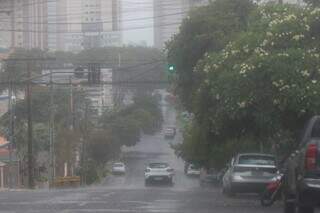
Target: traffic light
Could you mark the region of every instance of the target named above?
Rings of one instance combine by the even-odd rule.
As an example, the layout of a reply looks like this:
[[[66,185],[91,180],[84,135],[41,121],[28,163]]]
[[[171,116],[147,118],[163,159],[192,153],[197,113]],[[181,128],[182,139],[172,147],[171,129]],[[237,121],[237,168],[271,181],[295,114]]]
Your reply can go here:
[[[88,65],[88,83],[91,84],[99,84],[101,81],[101,68],[100,64],[96,63],[91,63],[89,64]]]
[[[175,74],[176,72],[176,66],[173,64],[168,64],[167,70],[169,74]]]

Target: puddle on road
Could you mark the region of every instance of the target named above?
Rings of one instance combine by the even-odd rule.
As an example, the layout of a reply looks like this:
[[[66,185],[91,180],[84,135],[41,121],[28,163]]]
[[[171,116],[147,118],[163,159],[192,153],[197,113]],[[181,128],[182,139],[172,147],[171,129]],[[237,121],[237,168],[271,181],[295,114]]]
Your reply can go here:
[[[163,199],[159,200],[156,200],[147,205],[141,207],[139,208],[147,212],[166,212],[171,213],[176,211],[181,205],[178,200],[168,200]]]

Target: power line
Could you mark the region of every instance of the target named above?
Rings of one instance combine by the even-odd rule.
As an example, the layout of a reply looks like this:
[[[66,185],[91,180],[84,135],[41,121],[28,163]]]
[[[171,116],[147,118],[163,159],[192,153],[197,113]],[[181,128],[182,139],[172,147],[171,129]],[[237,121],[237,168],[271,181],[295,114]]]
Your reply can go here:
[[[28,18],[35,18],[52,17],[59,17],[68,16],[77,15],[82,16],[86,14],[84,13],[65,13],[67,14],[48,15],[30,16],[19,17],[15,17],[16,19],[19,18],[25,19]],[[173,4],[157,4],[157,6],[168,7],[170,8],[165,8],[167,12],[167,10],[175,10],[185,8],[189,8],[189,6],[183,6],[175,3]],[[124,14],[127,12],[137,12],[137,9],[139,9],[139,7],[131,7],[130,10],[121,10],[120,14]],[[150,7],[145,7],[142,9],[154,9],[153,5],[150,5]],[[70,9],[75,10],[76,10],[75,7],[69,7]],[[79,6],[79,10],[81,10],[83,6]],[[5,9],[7,7],[0,7],[1,9]],[[12,7],[8,7],[7,9],[12,9]],[[169,7],[171,6],[178,6],[176,7]],[[35,5],[37,4],[32,4]],[[111,9],[110,12],[112,11]],[[6,18],[9,19],[11,18]],[[5,17],[4,19],[6,19]]]
[[[134,27],[118,30],[109,30],[95,31],[96,33],[111,32],[121,32],[135,30],[152,28],[167,27],[178,25],[182,24],[180,23],[182,22],[176,22],[172,23],[165,24],[146,26],[138,27]],[[54,32],[42,30],[20,30],[4,29],[0,29],[0,32],[22,32],[39,33],[43,33],[62,34],[82,34],[87,32],[79,31],[54,31]],[[90,33],[92,33],[91,31]]]
[[[112,23],[115,21],[107,21],[89,22],[51,22],[53,23],[47,22],[28,22],[22,21],[24,22],[17,21],[19,22],[13,22],[16,24],[29,24],[42,25],[40,24],[47,25],[73,25],[92,24],[99,24]],[[185,11],[181,12],[175,13],[161,15],[157,16],[144,17],[131,19],[121,20],[121,22],[127,22],[145,20],[158,18],[165,17],[179,15],[183,15],[188,13],[190,11]],[[13,23],[10,21],[5,22],[1,20],[0,23]]]

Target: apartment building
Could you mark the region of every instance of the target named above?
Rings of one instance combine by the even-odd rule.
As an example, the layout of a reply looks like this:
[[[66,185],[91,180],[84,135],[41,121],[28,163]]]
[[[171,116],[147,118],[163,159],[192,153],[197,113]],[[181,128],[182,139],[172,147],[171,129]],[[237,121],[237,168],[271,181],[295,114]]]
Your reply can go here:
[[[121,34],[119,31],[119,25],[120,5],[119,0],[65,0],[66,9],[65,13],[67,14],[65,20],[67,22],[66,33],[64,33],[64,50],[76,52],[85,49],[110,46],[120,46],[122,42],[121,39]]]
[[[0,33],[0,48],[20,47],[29,49],[36,48],[53,51],[71,51],[76,52],[88,48],[110,46],[121,46],[121,33],[119,32],[120,20],[120,0],[52,0],[48,1],[38,0],[0,0],[0,29],[4,29]]]

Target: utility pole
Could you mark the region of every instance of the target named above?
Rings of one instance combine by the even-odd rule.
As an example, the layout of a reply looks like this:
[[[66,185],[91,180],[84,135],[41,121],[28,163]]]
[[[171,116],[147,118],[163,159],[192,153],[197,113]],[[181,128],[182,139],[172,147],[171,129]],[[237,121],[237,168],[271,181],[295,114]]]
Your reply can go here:
[[[50,113],[49,128],[49,132],[50,142],[49,140],[50,148],[50,161],[49,180],[49,185],[52,186],[53,186],[54,180],[54,176],[55,176],[54,172],[55,168],[54,161],[54,107],[53,98],[54,100],[53,93],[53,82],[52,80],[53,76],[51,69],[50,71]]]
[[[12,84],[12,79],[10,79],[9,94],[9,104],[8,110],[10,113],[10,119],[9,136],[9,144],[8,149],[9,147],[9,166],[8,170],[9,176],[9,187],[11,190],[12,186],[12,153],[13,135],[13,121],[14,117],[13,112],[13,102],[12,89],[13,91]],[[12,75],[10,74],[9,74],[10,76]],[[10,71],[11,73],[11,70]]]
[[[86,181],[86,176],[85,172],[86,166],[86,145],[87,141],[88,127],[87,123],[88,119],[88,110],[89,106],[87,102],[86,103],[85,108],[84,123],[84,127],[82,131],[83,138],[82,139],[82,143],[81,160],[81,181],[82,185],[85,185]]]
[[[73,93],[73,87],[72,83],[72,79],[71,75],[69,79],[70,87],[70,113],[71,117],[70,122],[70,129],[73,130],[74,128],[74,108]]]
[[[12,29],[11,36],[11,46],[12,50],[14,49],[15,45],[15,1],[11,1],[11,26],[12,24],[11,29]]]
[[[27,85],[26,95],[27,101],[27,117],[28,123],[27,127],[28,131],[28,146],[27,144],[28,150],[28,187],[32,189],[33,187],[34,189],[34,176],[33,153],[33,136],[32,117],[32,105],[31,100],[32,102],[31,89],[32,89],[31,86],[30,80],[28,80]],[[27,61],[27,66],[28,78],[31,78],[31,73],[30,60]]]
[[[120,69],[121,65],[121,53],[119,53],[118,56],[118,66]]]

